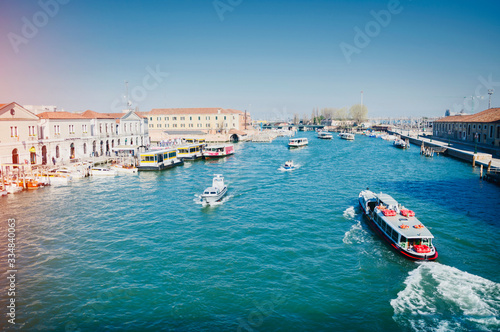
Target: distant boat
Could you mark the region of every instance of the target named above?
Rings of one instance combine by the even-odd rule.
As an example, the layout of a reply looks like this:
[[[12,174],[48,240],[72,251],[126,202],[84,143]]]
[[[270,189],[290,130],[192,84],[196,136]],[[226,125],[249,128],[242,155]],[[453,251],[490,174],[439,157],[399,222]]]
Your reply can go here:
[[[293,139],[289,139],[289,141],[288,146],[291,148],[295,148],[304,146],[308,145],[308,139],[306,138],[291,138]]]
[[[349,133],[343,132],[345,133],[340,133],[338,136],[342,139],[349,140],[353,140],[355,139],[355,135],[353,133]]]
[[[282,167],[282,169],[287,170],[292,170],[296,168],[296,165],[292,162],[294,161],[290,160],[286,162],[285,163]]]
[[[429,230],[416,218],[414,212],[401,206],[395,199],[386,194],[376,194],[368,190],[360,192],[358,199],[365,216],[369,219],[370,225],[380,236],[385,241],[396,251],[407,258],[415,260],[434,260],[438,257],[438,253],[432,242],[433,236]]]
[[[220,174],[215,174],[213,179],[212,186],[205,189],[205,190],[201,196],[201,201],[209,205],[221,200],[227,192],[227,187],[224,183],[224,177]]]
[[[319,131],[317,137],[321,139],[332,139],[333,137],[333,135],[327,131]]]

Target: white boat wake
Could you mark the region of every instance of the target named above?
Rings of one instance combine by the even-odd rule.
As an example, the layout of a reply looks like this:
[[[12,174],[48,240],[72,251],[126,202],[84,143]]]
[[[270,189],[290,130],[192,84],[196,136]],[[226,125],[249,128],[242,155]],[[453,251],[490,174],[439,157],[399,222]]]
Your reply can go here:
[[[417,331],[468,331],[472,330],[493,331],[500,331],[500,284],[491,281],[478,276],[461,271],[456,268],[440,264],[436,262],[424,262],[411,272],[405,281],[406,288],[399,292],[397,298],[393,299],[390,303],[394,310],[393,319],[402,326]]]
[[[345,234],[343,240],[343,244],[363,243],[368,241],[369,237],[369,233],[364,230],[361,223],[361,220],[356,219],[356,212],[354,206],[347,208],[343,213],[343,217],[348,220],[355,222],[351,227]]]

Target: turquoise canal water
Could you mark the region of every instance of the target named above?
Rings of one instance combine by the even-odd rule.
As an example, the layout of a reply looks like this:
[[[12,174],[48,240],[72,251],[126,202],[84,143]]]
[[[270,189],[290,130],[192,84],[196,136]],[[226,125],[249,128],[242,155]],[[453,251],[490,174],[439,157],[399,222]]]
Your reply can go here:
[[[144,172],[136,176],[82,179],[64,187],[51,187],[1,198],[2,238],[6,248],[7,218],[16,218],[17,259],[16,292],[16,329],[33,331],[319,331],[470,331],[500,331],[500,217],[500,187],[480,181],[478,172],[468,164],[443,156],[428,158],[420,156],[418,146],[404,152],[379,139],[357,136],[355,141],[317,139],[313,133],[298,133],[309,138],[309,147],[289,151],[285,138],[269,143],[240,143],[234,156],[214,161],[195,161],[164,172]],[[439,254],[437,261],[419,263],[407,260],[389,249],[366,224],[357,205],[357,194],[367,187],[376,192],[386,192],[414,211],[433,234]],[[209,185],[214,173],[222,173],[229,185],[228,197],[217,207],[204,207],[196,202],[197,196]],[[301,166],[292,172],[283,172],[277,169],[290,158]],[[6,311],[8,296],[2,283],[2,310]],[[6,272],[6,250],[1,251],[0,268]],[[2,326],[9,326],[2,312]]]

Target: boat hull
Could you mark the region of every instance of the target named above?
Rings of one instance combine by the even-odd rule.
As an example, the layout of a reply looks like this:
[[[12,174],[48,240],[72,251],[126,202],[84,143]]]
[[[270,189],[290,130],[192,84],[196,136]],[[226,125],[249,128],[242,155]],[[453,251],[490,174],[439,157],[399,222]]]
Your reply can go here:
[[[145,165],[139,166],[137,167],[139,171],[159,171],[170,168],[180,165],[181,165],[185,162],[183,160],[179,160],[168,164],[165,164],[163,163],[156,166],[143,166]]]
[[[358,202],[363,212],[363,215],[368,221],[369,226],[383,239],[386,244],[390,246],[393,250],[405,257],[405,258],[417,261],[422,261],[427,260],[431,261],[437,259],[438,255],[438,251],[436,249],[433,255],[427,256],[426,255],[422,256],[416,255],[403,249],[392,242],[380,229],[373,219],[367,214],[361,202]]]
[[[209,205],[217,202],[221,200],[226,195],[227,191],[227,186],[225,186],[218,195],[203,195],[201,196],[202,202],[203,202]]]

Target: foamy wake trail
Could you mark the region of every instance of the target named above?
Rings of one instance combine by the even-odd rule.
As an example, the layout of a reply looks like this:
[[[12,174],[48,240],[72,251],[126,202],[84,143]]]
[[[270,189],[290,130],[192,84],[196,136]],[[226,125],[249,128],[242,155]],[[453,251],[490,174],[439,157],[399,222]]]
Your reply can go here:
[[[436,262],[424,262],[418,268],[410,272],[405,282],[406,288],[398,293],[398,297],[390,302],[395,312],[393,318],[399,324],[417,331],[468,331],[472,330],[483,331],[500,331],[500,284],[491,281]]]
[[[354,219],[355,215],[356,215],[355,211],[354,206],[350,206],[352,207],[347,208],[343,213],[344,218],[349,219]]]
[[[362,228],[361,221],[355,218],[356,214],[355,210],[353,206],[347,208],[343,213],[343,217],[349,220],[356,221],[356,223],[351,226],[350,230],[346,232],[342,242],[346,244],[361,243],[366,242],[368,233]]]

